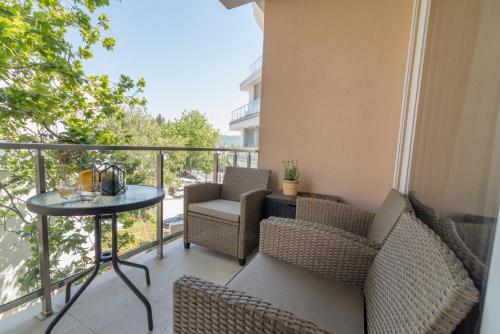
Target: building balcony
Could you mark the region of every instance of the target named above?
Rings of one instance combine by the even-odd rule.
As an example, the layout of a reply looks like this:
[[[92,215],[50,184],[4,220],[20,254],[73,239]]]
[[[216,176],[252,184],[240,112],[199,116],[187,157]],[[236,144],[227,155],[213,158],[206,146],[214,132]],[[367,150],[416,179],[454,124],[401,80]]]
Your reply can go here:
[[[140,184],[151,185],[162,184],[167,196],[158,206],[162,211],[154,207],[133,211],[118,219],[118,234],[129,236],[120,240],[120,256],[123,260],[132,258],[135,263],[146,265],[150,271],[151,283],[149,287],[145,284],[143,271],[136,268],[123,267],[124,273],[149,301],[153,310],[154,333],[172,333],[172,298],[171,287],[174,280],[184,274],[210,275],[206,278],[225,284],[241,267],[232,259],[195,246],[187,253],[184,249],[180,238],[183,233],[183,208],[184,186],[206,182],[223,182],[225,168],[229,165],[241,167],[255,168],[257,151],[248,149],[223,148],[116,146],[67,144],[12,143],[1,141],[0,146],[1,159],[18,158],[28,151],[32,163],[23,167],[27,172],[36,164],[37,173],[25,172],[32,177],[24,186],[26,191],[15,197],[2,196],[12,192],[18,170],[0,169],[0,204],[15,215],[3,216],[3,227],[0,231],[0,333],[42,333],[55,316],[41,322],[38,318],[45,318],[45,314],[56,314],[65,304],[64,288],[73,283],[81,283],[81,275],[89,276],[92,262],[86,261],[87,256],[92,258],[96,245],[92,230],[86,232],[81,229],[92,218],[88,217],[47,217],[41,220],[26,208],[26,200],[37,193],[54,190],[51,176],[58,171],[50,170],[52,155],[56,152],[77,152],[94,155],[94,159],[101,154],[144,154],[145,162],[156,167],[146,173],[146,178]],[[140,302],[116,276],[110,268],[111,262],[102,262],[101,272],[51,333],[148,333],[144,308]],[[164,175],[172,172],[161,160],[167,161],[162,152],[173,155],[182,152],[197,158],[202,154],[213,162],[213,172],[207,173],[195,168],[189,176],[183,175],[177,179],[179,185],[173,188]],[[56,242],[78,240],[79,247],[58,249],[55,256],[53,247],[48,248],[47,241]],[[71,228],[62,235],[54,233],[63,220]],[[73,160],[78,171],[89,168]],[[39,225],[42,231],[36,232],[29,227]],[[103,241],[103,251],[109,250],[109,244]],[[72,297],[80,287],[74,286]],[[134,222],[126,224],[125,220],[131,218]],[[110,224],[102,222],[103,228]],[[211,256],[218,257],[213,262]]]
[[[254,127],[259,125],[260,104],[260,97],[251,102],[231,112],[230,130],[235,131],[241,130],[245,128]]]
[[[122,230],[147,236],[144,243],[123,251],[123,256],[150,268],[151,285],[147,287],[142,270],[124,267],[124,272],[151,303],[155,330],[149,332],[144,307],[111,270],[103,270],[56,327],[54,333],[172,333],[182,334],[251,332],[256,333],[427,333],[431,329],[441,333],[498,334],[500,289],[500,230],[497,224],[500,195],[500,84],[498,15],[500,2],[479,0],[460,3],[447,1],[356,2],[344,7],[333,1],[268,1],[266,7],[264,116],[259,130],[261,151],[209,148],[18,144],[0,142],[0,160],[17,153],[18,159],[0,172],[0,203],[5,209],[0,224],[0,333],[41,333],[65,303],[63,290],[71,278],[90,267],[74,266],[76,250],[63,242],[85,239],[92,229],[84,225],[54,233],[55,223],[66,228],[68,220],[47,220],[26,212],[26,197],[59,183],[54,171],[59,165],[54,151],[92,151],[92,157],[118,150],[131,151],[136,159],[146,160],[141,151],[151,154],[144,184],[163,186],[169,160],[177,155],[208,154],[208,170],[181,184],[202,183],[206,184],[175,188],[172,197],[187,196],[173,207],[165,206],[137,215],[131,226],[120,226]],[[230,130],[244,129],[260,122],[260,98],[232,112]],[[248,190],[255,175],[224,175],[225,166],[253,167],[257,152],[259,172],[271,171],[268,185]],[[171,214],[182,215],[186,209],[186,230],[163,219]],[[284,186],[293,187],[299,174],[299,196],[286,196],[278,190]],[[262,72],[259,61],[242,87],[261,79]],[[29,179],[17,188],[7,183],[13,171]],[[91,237],[80,248],[83,255],[94,250]],[[230,190],[223,191],[222,179],[234,182]],[[231,258],[202,246],[236,254]],[[40,322],[35,315],[52,315]],[[334,195],[338,202],[320,194]],[[294,165],[299,160],[300,174]],[[179,239],[185,231],[186,241]]]
[[[261,56],[255,60],[249,67],[249,74],[247,78],[242,82],[240,84],[240,90],[244,91],[248,91],[250,89],[256,84],[262,81],[262,73],[263,57]]]
[[[249,68],[250,70],[250,74],[252,74],[260,70],[261,70],[263,62],[263,57],[261,56],[255,60],[250,66]]]

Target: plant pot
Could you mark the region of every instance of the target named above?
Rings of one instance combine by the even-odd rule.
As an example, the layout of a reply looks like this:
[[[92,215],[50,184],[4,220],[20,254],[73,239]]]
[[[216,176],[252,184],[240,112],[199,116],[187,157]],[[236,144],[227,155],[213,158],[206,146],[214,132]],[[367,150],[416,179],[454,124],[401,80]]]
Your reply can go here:
[[[298,194],[298,187],[299,181],[295,181],[283,180],[283,194],[289,196],[297,196]]]

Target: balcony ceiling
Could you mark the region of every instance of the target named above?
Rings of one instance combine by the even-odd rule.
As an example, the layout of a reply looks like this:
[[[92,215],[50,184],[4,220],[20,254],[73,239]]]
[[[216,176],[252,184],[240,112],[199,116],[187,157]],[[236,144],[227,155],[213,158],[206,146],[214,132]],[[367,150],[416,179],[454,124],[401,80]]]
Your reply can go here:
[[[228,9],[234,8],[248,3],[250,3],[254,0],[220,0],[223,5]]]

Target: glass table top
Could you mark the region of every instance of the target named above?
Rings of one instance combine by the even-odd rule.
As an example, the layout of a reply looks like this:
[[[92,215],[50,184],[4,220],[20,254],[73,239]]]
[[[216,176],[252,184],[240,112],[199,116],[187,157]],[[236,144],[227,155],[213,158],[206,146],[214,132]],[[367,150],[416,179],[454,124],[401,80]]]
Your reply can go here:
[[[98,215],[108,214],[135,210],[151,206],[160,202],[164,199],[165,193],[163,189],[151,186],[135,185],[127,185],[127,192],[114,196],[99,196],[94,199],[89,201],[78,199],[67,200],[61,197],[57,191],[48,192],[36,195],[28,199],[27,204],[27,208],[32,212],[43,215],[58,216],[75,216]]]

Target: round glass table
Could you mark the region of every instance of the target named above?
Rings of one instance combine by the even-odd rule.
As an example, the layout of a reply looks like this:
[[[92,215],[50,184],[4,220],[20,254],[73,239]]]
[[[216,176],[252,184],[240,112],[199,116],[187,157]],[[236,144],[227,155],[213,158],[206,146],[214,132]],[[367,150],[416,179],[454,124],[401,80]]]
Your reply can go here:
[[[50,333],[54,327],[97,275],[100,268],[101,263],[112,261],[113,268],[117,274],[144,304],[147,312],[149,330],[153,330],[153,323],[151,306],[146,298],[121,271],[119,265],[125,265],[139,268],[145,271],[147,285],[150,285],[149,271],[146,266],[122,260],[118,257],[117,226],[117,213],[135,210],[154,205],[162,201],[165,196],[164,190],[156,187],[137,185],[128,185],[126,192],[115,196],[100,196],[90,201],[86,201],[78,199],[72,200],[64,200],[57,191],[48,192],[36,195],[27,200],[27,207],[30,212],[46,216],[94,216],[95,234],[95,254],[94,267],[90,275],[75,294],[71,298],[71,284],[86,275],[88,271],[79,274],[66,285],[66,304],[47,327],[45,333]],[[102,253],[101,246],[101,222],[106,219],[111,219],[112,231],[112,245],[111,254]]]

